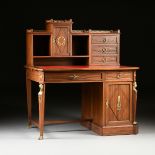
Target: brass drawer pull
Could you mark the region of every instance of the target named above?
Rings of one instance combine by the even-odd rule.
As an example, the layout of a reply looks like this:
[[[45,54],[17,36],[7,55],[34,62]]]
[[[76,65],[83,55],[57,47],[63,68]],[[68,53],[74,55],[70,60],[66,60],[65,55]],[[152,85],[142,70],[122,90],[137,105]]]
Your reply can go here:
[[[74,79],[80,78],[79,77],[79,76],[74,74],[72,75],[70,75],[69,78]]]
[[[102,48],[102,51],[103,53],[107,51],[107,49],[106,48]]]
[[[120,77],[120,74],[121,73],[117,74],[117,79],[120,79],[121,75]]]
[[[121,103],[120,96],[118,96],[117,103],[117,111],[120,111],[121,109]]]
[[[102,53],[106,52],[106,48],[101,48],[103,49],[97,51],[100,53]]]

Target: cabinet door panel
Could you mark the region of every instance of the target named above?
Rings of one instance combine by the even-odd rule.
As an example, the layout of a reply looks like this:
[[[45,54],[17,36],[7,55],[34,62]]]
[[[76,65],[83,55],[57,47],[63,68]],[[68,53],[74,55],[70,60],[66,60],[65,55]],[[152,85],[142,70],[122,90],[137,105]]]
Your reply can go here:
[[[70,55],[69,50],[70,52],[69,47],[69,28],[67,27],[57,27],[54,29],[53,42],[52,55],[55,56],[57,56]]]
[[[131,124],[132,120],[131,113],[132,115],[132,89],[131,85],[132,86],[130,82],[117,82],[113,83],[108,83],[107,85],[107,89],[106,93],[107,97],[107,102],[106,117],[106,121],[107,125],[116,125],[127,124]]]

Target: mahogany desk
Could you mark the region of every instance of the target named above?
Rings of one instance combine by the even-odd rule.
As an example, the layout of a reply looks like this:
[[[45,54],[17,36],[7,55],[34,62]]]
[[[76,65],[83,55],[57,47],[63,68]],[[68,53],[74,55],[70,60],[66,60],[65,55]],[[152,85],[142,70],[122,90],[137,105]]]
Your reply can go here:
[[[136,119],[136,101],[137,97],[136,82],[136,71],[139,67],[113,66],[51,66],[36,66],[34,67],[26,66],[26,74],[27,96],[28,113],[28,117],[29,127],[33,124],[40,129],[40,135],[39,139],[43,139],[44,125],[48,124],[57,123],[66,123],[77,122],[73,120],[65,121],[62,120],[58,121],[50,120],[46,121],[44,120],[45,102],[45,88],[46,84],[51,83],[82,83],[82,105],[81,120],[78,121],[84,126],[90,129],[100,135],[106,135],[129,134],[137,134],[138,130]],[[39,120],[37,121],[32,119],[31,81],[36,81],[39,85],[38,99],[39,105]]]

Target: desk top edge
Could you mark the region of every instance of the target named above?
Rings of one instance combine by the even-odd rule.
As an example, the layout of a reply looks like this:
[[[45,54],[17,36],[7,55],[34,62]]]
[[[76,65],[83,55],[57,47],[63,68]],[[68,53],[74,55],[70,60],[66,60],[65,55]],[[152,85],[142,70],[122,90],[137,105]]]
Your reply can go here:
[[[101,66],[25,66],[26,69],[31,69],[39,71],[46,71],[44,72],[53,71],[73,71],[77,70],[81,71],[84,70],[93,71],[97,70],[95,71],[99,70],[101,71],[112,70],[136,70],[140,69],[139,67],[125,66],[103,66],[105,67]]]

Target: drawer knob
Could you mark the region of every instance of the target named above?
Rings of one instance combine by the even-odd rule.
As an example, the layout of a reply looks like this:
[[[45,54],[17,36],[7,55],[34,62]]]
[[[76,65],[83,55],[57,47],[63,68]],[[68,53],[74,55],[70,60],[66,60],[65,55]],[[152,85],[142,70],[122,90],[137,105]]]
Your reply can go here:
[[[80,76],[74,74],[72,75],[71,75],[68,77],[72,79],[76,79]]]
[[[104,44],[106,42],[106,38],[103,38],[102,42],[103,41]]]

